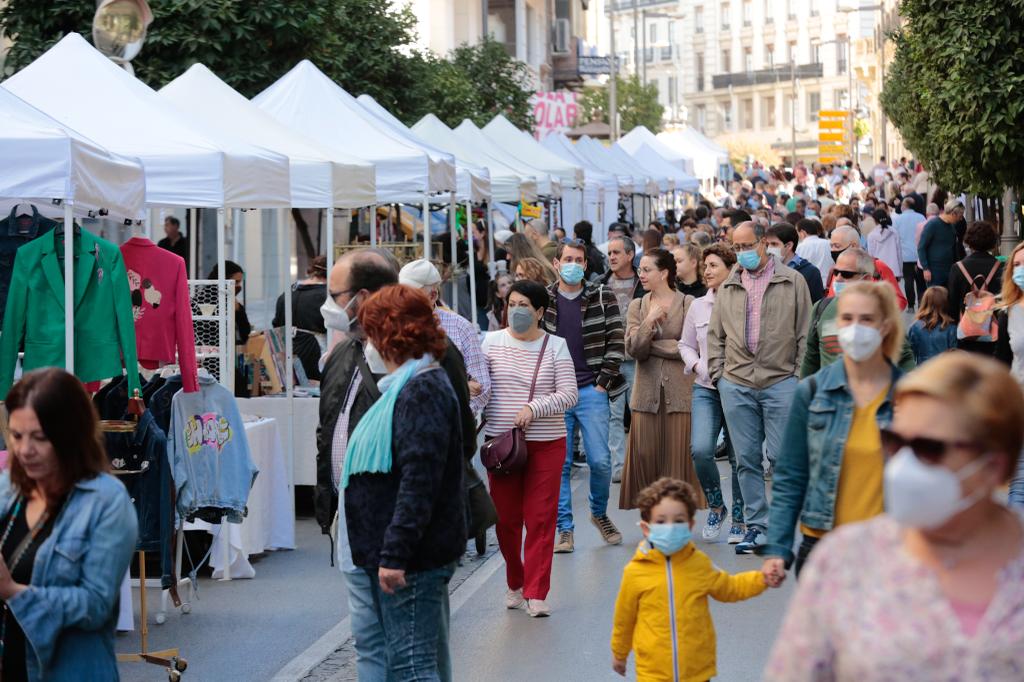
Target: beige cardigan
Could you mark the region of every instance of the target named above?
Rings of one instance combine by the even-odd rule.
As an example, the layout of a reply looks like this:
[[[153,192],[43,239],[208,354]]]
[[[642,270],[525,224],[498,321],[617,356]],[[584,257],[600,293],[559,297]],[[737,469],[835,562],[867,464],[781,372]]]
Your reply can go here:
[[[626,352],[636,361],[635,378],[630,401],[630,410],[656,414],[659,410],[663,391],[665,402],[665,411],[669,413],[690,412],[694,375],[686,373],[678,348],[684,321],[693,298],[676,292],[665,320],[661,324],[661,332],[645,321],[649,311],[651,294],[644,295],[642,299],[635,299],[629,304],[625,338]]]

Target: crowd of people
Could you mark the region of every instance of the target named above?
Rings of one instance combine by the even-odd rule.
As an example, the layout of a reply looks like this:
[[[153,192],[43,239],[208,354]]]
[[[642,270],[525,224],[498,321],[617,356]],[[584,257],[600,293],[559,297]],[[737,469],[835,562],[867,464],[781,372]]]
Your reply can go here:
[[[451,680],[448,586],[469,539],[494,524],[505,567],[504,607],[540,619],[556,612],[548,602],[555,556],[576,551],[571,476],[576,465],[585,465],[590,525],[604,544],[621,544],[625,537],[608,514],[616,483],[619,509],[638,509],[643,540],[624,570],[611,633],[612,669],[624,675],[631,655],[639,679],[707,680],[716,675],[715,637],[707,598],[739,602],[781,585],[791,570],[800,580],[764,673],[765,680],[1010,680],[1024,672],[1024,521],[1012,507],[1024,505],[1024,243],[999,258],[999,234],[989,221],[964,222],[964,204],[927,183],[904,162],[882,161],[866,176],[851,164],[777,171],[755,165],[724,191],[640,228],[621,220],[609,225],[607,242],[594,244],[592,224],[579,222],[568,237],[535,220],[499,237],[492,255],[484,224],[473,225],[480,330],[443,304],[440,271],[427,259],[401,264],[384,248],[349,251],[329,270],[318,260],[292,292],[294,317],[310,331],[337,337],[323,357],[299,356],[321,379],[314,510],[347,586],[348,607],[360,680]],[[106,473],[94,412],[81,384],[60,369],[28,373],[6,396],[12,463],[0,486],[0,578],[2,671],[26,671],[31,679],[112,679],[114,597],[134,546],[136,519],[124,487]],[[730,576],[713,565],[700,544],[720,541],[723,528],[736,553],[760,556],[760,569]],[[483,497],[473,462],[479,453],[489,472]],[[727,468],[730,496],[723,493],[718,461]]]

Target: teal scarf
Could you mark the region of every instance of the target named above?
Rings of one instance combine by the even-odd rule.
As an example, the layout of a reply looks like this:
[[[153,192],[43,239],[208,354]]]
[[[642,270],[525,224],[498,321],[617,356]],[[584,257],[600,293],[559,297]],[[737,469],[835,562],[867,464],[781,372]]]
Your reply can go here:
[[[417,373],[435,361],[429,353],[420,358],[408,360],[396,370],[382,379],[378,385],[383,394],[367,411],[356,427],[348,443],[342,473],[341,488],[347,488],[350,476],[363,473],[387,473],[391,471],[392,463],[392,440],[394,409],[399,394],[409,380]]]

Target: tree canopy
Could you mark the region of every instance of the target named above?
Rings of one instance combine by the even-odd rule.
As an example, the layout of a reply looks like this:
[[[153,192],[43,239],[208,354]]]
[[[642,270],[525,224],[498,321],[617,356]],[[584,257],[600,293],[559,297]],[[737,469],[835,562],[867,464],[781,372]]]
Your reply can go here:
[[[481,124],[500,111],[520,126],[531,130],[525,65],[509,57],[501,44],[489,40],[475,46],[461,45],[447,59],[415,50],[415,18],[407,5],[397,8],[388,0],[261,0],[149,0],[154,17],[143,51],[131,62],[139,79],[158,89],[199,61],[247,98],[258,94],[302,59],[308,59],[353,95],[367,93],[405,122],[412,123],[430,110],[449,123],[469,118]],[[4,66],[9,72],[25,66],[69,32],[77,31],[90,40],[94,2],[57,0],[10,0],[0,8],[0,31],[14,41]]]
[[[1024,187],[1024,167],[1020,162],[1024,146],[1024,0],[902,0],[899,10],[907,22],[891,36],[896,44],[895,57],[887,74],[881,101],[886,112],[901,133],[906,144],[943,187],[999,197],[1006,187]]]
[[[644,85],[635,74],[626,79],[616,76],[616,103],[618,111],[621,131],[625,133],[640,125],[644,126],[656,133],[661,130],[664,107],[658,102],[658,89],[656,83],[652,82]],[[608,93],[607,86],[585,88],[580,101],[581,123],[596,121],[610,123],[608,112]]]

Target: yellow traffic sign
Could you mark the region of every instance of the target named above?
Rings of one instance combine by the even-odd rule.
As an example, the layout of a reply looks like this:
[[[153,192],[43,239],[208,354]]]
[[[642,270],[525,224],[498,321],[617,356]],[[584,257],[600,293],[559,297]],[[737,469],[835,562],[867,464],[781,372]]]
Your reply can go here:
[[[819,118],[840,118],[849,117],[850,113],[848,110],[818,110]]]
[[[819,142],[843,142],[846,136],[844,132],[829,132],[821,131],[818,136]]]

